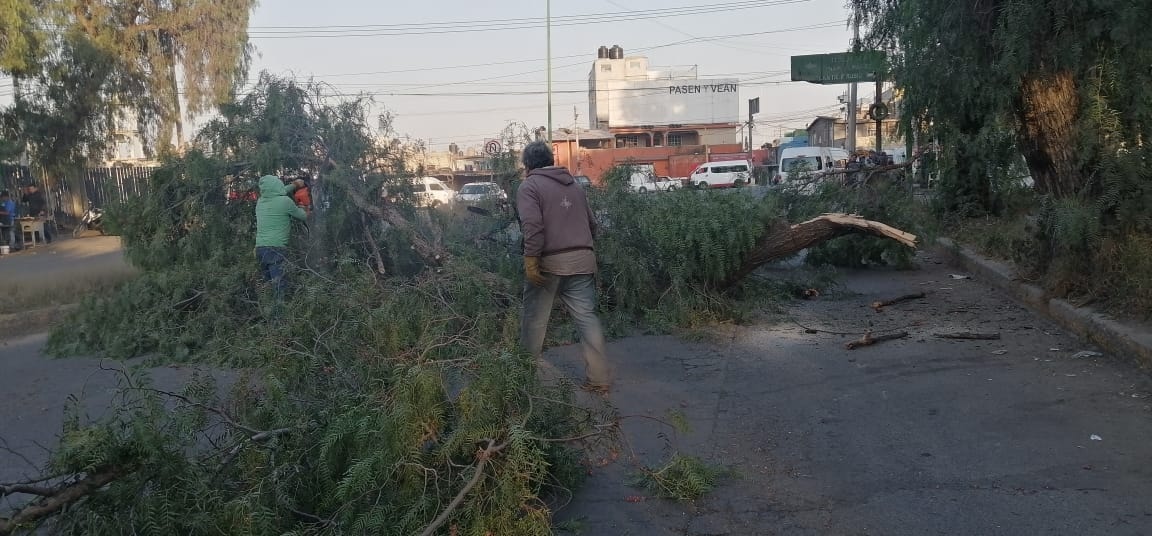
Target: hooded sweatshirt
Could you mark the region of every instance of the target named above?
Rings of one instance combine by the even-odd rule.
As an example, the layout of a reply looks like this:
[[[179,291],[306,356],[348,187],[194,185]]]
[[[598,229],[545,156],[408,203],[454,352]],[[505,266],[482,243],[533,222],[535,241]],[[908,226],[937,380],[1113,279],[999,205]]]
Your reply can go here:
[[[291,225],[291,218],[302,220],[306,219],[305,211],[296,205],[289,194],[296,187],[292,186],[285,186],[278,177],[270,175],[262,176],[259,182],[260,196],[256,205],[256,236],[255,243],[256,247],[287,247]]]
[[[524,245],[524,256],[537,256],[541,257],[580,250],[592,250],[596,225],[585,192],[564,167],[551,166],[530,171],[517,191],[517,210],[521,223]]]

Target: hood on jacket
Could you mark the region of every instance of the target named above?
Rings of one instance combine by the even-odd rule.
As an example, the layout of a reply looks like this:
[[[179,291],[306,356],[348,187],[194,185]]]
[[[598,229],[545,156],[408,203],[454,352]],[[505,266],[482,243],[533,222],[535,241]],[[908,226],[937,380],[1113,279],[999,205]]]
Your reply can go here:
[[[557,166],[547,166],[549,167],[540,168],[533,170],[528,173],[528,176],[538,175],[547,177],[563,185],[570,185],[574,183],[575,179],[566,168]]]
[[[285,186],[279,177],[272,175],[266,175],[260,178],[259,183],[260,198],[270,198],[280,196],[287,196],[287,192]]]

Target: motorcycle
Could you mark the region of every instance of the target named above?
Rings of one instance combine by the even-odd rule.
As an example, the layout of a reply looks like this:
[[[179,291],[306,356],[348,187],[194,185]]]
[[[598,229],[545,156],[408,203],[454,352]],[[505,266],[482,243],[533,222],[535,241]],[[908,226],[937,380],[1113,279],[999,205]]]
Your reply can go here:
[[[78,239],[86,230],[97,230],[101,235],[105,234],[103,223],[103,209],[94,206],[90,201],[88,207],[73,231],[73,237]]]

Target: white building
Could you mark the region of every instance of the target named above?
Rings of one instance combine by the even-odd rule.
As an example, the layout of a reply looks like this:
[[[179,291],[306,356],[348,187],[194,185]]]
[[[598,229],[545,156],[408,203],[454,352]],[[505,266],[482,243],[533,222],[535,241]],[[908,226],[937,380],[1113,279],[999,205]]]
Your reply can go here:
[[[589,128],[601,129],[626,136],[618,137],[617,146],[666,146],[741,143],[739,109],[739,80],[734,78],[712,79],[699,79],[696,66],[678,67],[651,67],[646,56],[626,56],[619,45],[611,47],[601,46],[589,76]]]

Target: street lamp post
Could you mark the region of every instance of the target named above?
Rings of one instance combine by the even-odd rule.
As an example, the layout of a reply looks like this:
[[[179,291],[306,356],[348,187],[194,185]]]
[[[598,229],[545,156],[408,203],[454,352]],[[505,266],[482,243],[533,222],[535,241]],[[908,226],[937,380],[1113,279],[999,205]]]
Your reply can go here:
[[[552,71],[551,62],[552,58],[551,53],[551,17],[550,12],[551,0],[547,0],[546,5],[546,11],[547,67],[547,116],[548,120],[547,123],[548,129],[547,134],[547,138],[550,144],[552,141],[553,122],[552,99]]]

